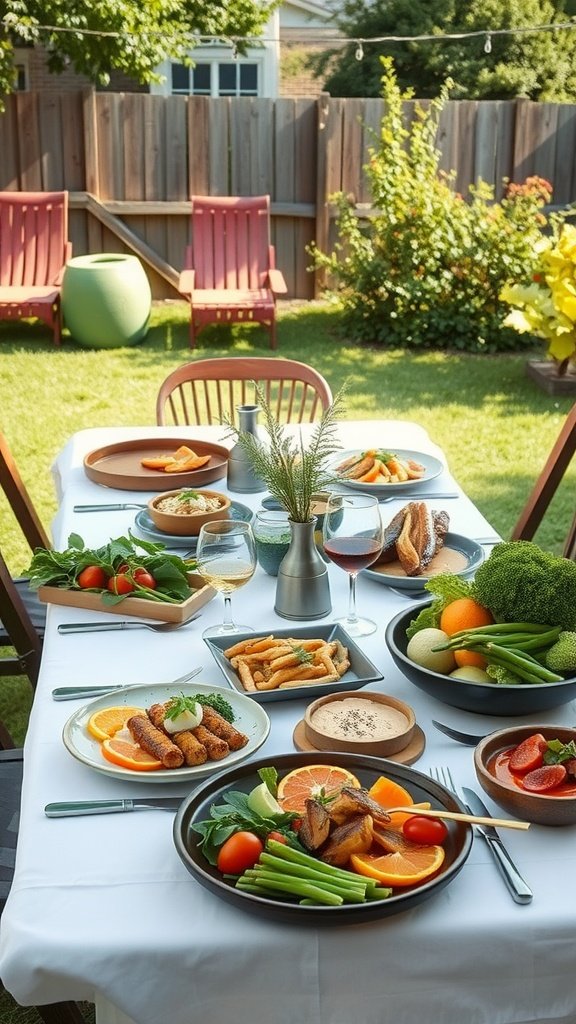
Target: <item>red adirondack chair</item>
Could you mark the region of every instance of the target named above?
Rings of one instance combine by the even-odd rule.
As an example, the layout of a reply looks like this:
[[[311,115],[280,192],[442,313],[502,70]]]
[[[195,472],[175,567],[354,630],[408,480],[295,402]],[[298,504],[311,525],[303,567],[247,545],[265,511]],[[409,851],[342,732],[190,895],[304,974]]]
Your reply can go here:
[[[54,344],[59,345],[61,337],[60,289],[65,263],[71,257],[72,247],[68,239],[68,192],[0,192],[0,319],[20,319],[35,316],[53,329]]]
[[[197,331],[210,323],[256,322],[266,325],[270,333],[270,348],[276,348],[276,295],[286,293],[287,289],[282,273],[275,268],[275,251],[270,242],[270,198],[265,195],[252,197],[192,197],[192,242],[186,251],[185,267],[180,276],[179,291],[191,301],[190,346],[194,348]]]

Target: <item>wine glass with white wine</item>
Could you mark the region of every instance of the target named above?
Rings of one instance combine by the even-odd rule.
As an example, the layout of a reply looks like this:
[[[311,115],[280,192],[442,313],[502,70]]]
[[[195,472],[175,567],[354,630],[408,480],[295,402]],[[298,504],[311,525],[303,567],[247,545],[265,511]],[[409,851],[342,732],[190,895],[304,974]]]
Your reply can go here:
[[[224,595],[224,618],[222,623],[208,628],[203,632],[203,636],[214,636],[230,634],[237,632],[253,632],[253,627],[237,624],[232,620],[231,597],[233,592],[247,583],[252,578],[257,564],[255,542],[250,523],[229,520],[212,521],[202,526],[199,535],[196,556],[198,570],[206,582]]]

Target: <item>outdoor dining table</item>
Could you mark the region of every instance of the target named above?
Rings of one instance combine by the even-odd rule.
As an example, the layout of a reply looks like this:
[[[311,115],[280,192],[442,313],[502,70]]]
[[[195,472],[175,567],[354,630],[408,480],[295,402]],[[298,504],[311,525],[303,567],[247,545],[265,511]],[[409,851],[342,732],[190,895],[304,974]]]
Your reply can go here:
[[[158,811],[50,819],[43,812],[47,802],[187,793],[187,785],[118,782],[73,759],[62,742],[62,729],[71,712],[83,704],[55,702],[50,695],[56,685],[166,682],[201,664],[201,682],[227,685],[201,637],[203,628],[222,619],[222,600],[218,595],[195,621],[168,635],[141,630],[60,636],[58,623],[102,619],[101,613],[49,605],[41,672],[26,738],[21,820],[14,882],[1,922],[0,977],[19,1003],[32,1005],[70,999],[95,1001],[98,1024],[226,1024],[385,1024],[574,1024],[576,1013],[574,974],[576,829],[533,826],[526,832],[507,830],[505,843],[535,895],[528,906],[514,903],[482,839],[477,836],[463,869],[445,888],[411,910],[365,923],[323,927],[265,919],[228,904],[199,885],[180,860],[172,840],[172,814]],[[360,575],[357,594],[359,609],[379,622],[377,631],[359,643],[384,676],[370,687],[409,702],[426,737],[425,750],[413,768],[426,773],[434,766],[448,765],[457,782],[477,789],[471,750],[434,730],[432,718],[480,734],[514,723],[510,719],[475,715],[441,704],[410,684],[395,666],[385,645],[385,625],[410,599]],[[101,445],[139,437],[174,436],[175,427],[88,428],[74,435],[57,457],[53,470],[60,505],[53,526],[55,548],[66,546],[69,533],[78,532],[89,546],[102,544],[133,527],[135,510],[74,513],[75,504],[145,501],[149,494],[104,488],[86,477],[83,456]],[[458,496],[430,503],[450,511],[450,529],[470,537],[497,541],[496,532],[454,480],[442,454],[422,427],[399,419],[339,423],[343,448],[382,446],[427,452],[441,458],[446,468],[426,489]],[[273,611],[275,580],[258,568],[251,582],[233,597],[243,621],[267,633],[287,626]],[[272,727],[258,758],[294,752],[293,731],[309,700],[300,693],[295,699],[266,704]],[[346,613],[348,582],[345,572],[330,564],[332,619]],[[576,722],[576,702],[525,720],[564,724]],[[220,427],[179,427],[178,436],[228,443]],[[407,498],[399,495],[381,510],[386,522]],[[258,509],[263,493],[233,496]],[[226,491],[225,478],[210,486]],[[493,813],[502,813],[486,798]]]

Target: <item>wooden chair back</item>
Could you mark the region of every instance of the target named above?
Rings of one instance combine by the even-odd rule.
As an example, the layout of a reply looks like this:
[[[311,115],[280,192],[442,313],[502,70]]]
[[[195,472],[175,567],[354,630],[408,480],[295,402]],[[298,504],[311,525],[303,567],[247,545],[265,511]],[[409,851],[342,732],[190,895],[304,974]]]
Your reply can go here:
[[[332,394],[329,384],[318,371],[304,363],[289,359],[250,357],[224,357],[197,360],[177,368],[162,383],[157,397],[156,412],[158,425],[201,424],[223,423],[226,418],[237,424],[237,405],[255,403],[254,381],[258,382],[279,422],[313,422],[332,404]]]
[[[6,496],[16,519],[32,551],[36,547],[51,547],[51,543],[35,509],[31,499],[21,477],[4,434],[0,431],[0,485]]]
[[[190,345],[194,347],[197,332],[208,324],[227,324],[241,322],[257,322],[269,328],[271,348],[276,348],[276,324],[275,295],[286,293],[287,289],[283,276],[275,265],[275,251],[271,241],[270,214],[270,196],[263,195],[246,197],[223,197],[191,196],[191,226],[192,240],[186,251],[185,266],[180,276],[178,289],[191,300]]]
[[[24,317],[38,317],[52,327],[55,343],[59,345],[61,332],[60,311],[60,287],[66,262],[71,256],[72,247],[68,239],[68,192],[0,192],[0,319],[20,319]]]
[[[576,451],[576,402],[568,415],[544,466],[531,492],[511,535],[511,540],[532,540]],[[576,560],[576,511],[563,550],[563,556]]]
[[[35,689],[39,673],[42,650],[42,639],[34,625],[21,595],[0,552],[0,619],[8,638],[16,651],[16,656],[11,655],[0,658],[0,677],[20,675],[24,673],[29,677],[31,684]]]

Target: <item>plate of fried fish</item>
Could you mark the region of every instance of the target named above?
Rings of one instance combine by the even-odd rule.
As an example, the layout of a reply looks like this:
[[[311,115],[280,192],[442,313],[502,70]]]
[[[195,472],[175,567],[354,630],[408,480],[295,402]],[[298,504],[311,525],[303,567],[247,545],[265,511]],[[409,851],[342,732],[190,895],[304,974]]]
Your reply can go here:
[[[241,693],[195,681],[189,684],[135,684],[97,698],[74,712],[65,724],[62,735],[65,747],[76,760],[105,775],[115,778],[152,783],[181,783],[201,778],[235,765],[249,757],[263,745],[270,731],[270,720],[264,709]],[[174,710],[183,715],[184,709],[193,709],[195,719],[177,719],[174,731]],[[141,757],[139,769],[127,766]],[[129,709],[129,717],[122,719],[121,708]],[[106,709],[111,709],[113,713],[106,717]],[[104,745],[109,756],[103,754]]]
[[[427,484],[443,472],[444,466],[441,460],[429,454],[413,450],[398,449],[372,448],[340,452],[328,468],[337,478],[339,483],[355,490],[380,496],[388,491],[393,492],[417,491],[422,484]]]
[[[362,575],[375,581],[395,588],[416,591],[422,590],[432,576],[444,573],[465,577],[472,575],[484,559],[484,549],[477,541],[449,531],[450,516],[446,511],[430,509],[425,502],[411,501],[400,509],[385,528],[383,549],[378,561],[363,571]]]

